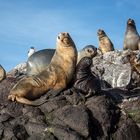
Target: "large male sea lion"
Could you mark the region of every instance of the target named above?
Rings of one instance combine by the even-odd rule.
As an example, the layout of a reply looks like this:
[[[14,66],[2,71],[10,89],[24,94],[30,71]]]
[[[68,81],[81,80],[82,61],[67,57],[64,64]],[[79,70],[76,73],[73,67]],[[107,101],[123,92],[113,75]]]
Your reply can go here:
[[[39,74],[35,76],[28,76],[22,79],[14,86],[10,92],[10,94],[8,97],[9,100],[15,101],[26,104],[31,105],[36,105],[42,104],[31,100],[33,100],[40,97],[42,95],[47,92],[47,94],[51,93],[52,94],[56,94],[63,90],[71,80],[73,77],[75,70],[77,59],[77,50],[75,45],[73,41],[68,33],[64,32],[64,33],[59,34],[57,38],[56,49],[55,53],[51,61],[51,62],[47,68]]]
[[[43,71],[50,63],[53,56],[55,52],[55,49],[45,49],[38,51],[33,54],[28,58],[27,65],[27,69],[26,74],[29,75],[36,75]],[[78,52],[77,64],[78,63],[80,59],[86,56],[93,58],[97,53],[97,48],[95,46],[91,45],[88,45],[86,46],[81,50]]]
[[[127,24],[126,32],[125,33],[123,46],[123,50],[129,49],[132,50],[136,50],[140,49],[140,37],[138,33],[136,28],[135,21],[132,19],[128,19]]]
[[[103,54],[110,51],[114,51],[114,48],[113,44],[109,38],[104,31],[105,30],[99,29],[97,33],[98,34],[99,44],[99,49],[102,53]]]

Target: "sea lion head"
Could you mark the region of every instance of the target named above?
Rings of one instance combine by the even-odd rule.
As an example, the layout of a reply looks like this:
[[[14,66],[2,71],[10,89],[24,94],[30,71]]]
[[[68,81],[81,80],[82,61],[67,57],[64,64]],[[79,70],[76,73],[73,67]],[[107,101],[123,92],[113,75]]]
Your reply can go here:
[[[88,57],[83,57],[79,62],[77,66],[78,71],[80,68],[80,70],[84,70],[88,68],[90,68],[90,67],[92,63],[92,58]]]
[[[97,33],[98,37],[101,38],[107,35],[106,34],[104,31],[105,30],[99,29]]]
[[[84,47],[81,51],[84,51],[86,56],[89,57],[93,58],[97,53],[97,48],[95,46],[91,45],[88,45]]]
[[[127,25],[135,26],[135,21],[133,19],[129,18],[127,22]]]
[[[57,38],[57,45],[59,46],[68,47],[75,46],[75,45],[70,35],[68,34],[70,33],[64,32],[63,32],[59,34]]]

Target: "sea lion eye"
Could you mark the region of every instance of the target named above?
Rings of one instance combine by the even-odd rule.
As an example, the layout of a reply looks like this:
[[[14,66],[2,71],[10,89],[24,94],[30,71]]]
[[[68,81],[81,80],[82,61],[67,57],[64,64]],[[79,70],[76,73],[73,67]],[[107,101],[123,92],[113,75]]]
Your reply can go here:
[[[88,53],[92,53],[92,50],[88,49],[87,50]]]
[[[58,39],[60,39],[60,36],[58,36]]]

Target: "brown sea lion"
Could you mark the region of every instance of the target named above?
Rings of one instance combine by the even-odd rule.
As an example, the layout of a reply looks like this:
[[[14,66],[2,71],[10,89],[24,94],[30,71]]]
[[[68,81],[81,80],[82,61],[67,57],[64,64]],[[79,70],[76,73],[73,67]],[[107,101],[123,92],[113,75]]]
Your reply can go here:
[[[6,78],[6,72],[4,68],[0,65],[0,82]]]
[[[27,64],[27,69],[26,73],[28,76],[32,75],[36,75],[43,71],[50,63],[53,56],[55,52],[55,49],[42,49],[44,50],[40,50],[31,55],[28,59]],[[82,50],[78,51],[78,55],[77,62],[78,63],[80,59],[86,56],[93,58],[97,53],[97,48],[95,46],[91,45],[86,45],[88,46],[85,46]]]
[[[66,88],[67,84],[70,82],[73,77],[75,70],[77,59],[77,50],[75,45],[73,41],[68,33],[64,32],[64,33],[59,34],[57,38],[56,49],[55,53],[51,61],[51,62],[47,68],[39,74],[35,76],[28,76],[22,79],[14,86],[10,92],[10,94],[8,97],[9,100],[15,101],[26,104],[30,105],[34,105],[34,106],[42,104],[42,102],[31,101],[38,98],[42,95],[47,92],[47,94],[57,94],[61,91]]]
[[[103,54],[110,51],[114,51],[114,48],[113,44],[109,38],[104,31],[105,30],[99,29],[97,33],[98,34],[99,44],[99,49],[102,53]]]
[[[123,49],[124,50],[128,49],[133,50],[138,50],[139,49],[140,51],[140,37],[138,33],[136,28],[135,21],[132,19],[128,19],[127,24],[127,26],[124,38]]]

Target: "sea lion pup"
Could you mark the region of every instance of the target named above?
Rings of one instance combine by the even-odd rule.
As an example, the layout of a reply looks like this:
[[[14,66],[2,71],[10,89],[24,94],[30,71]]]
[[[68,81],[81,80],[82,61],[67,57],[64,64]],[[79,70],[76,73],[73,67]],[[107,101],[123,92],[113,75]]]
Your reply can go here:
[[[57,38],[56,49],[55,53],[51,61],[51,62],[47,68],[39,74],[35,76],[28,76],[22,79],[14,86],[10,92],[10,94],[8,97],[9,100],[15,101],[26,104],[36,106],[44,103],[44,101],[40,102],[32,101],[31,100],[38,98],[45,93],[55,95],[62,91],[66,87],[73,77],[75,70],[77,59],[77,50],[75,45],[73,41],[68,33],[64,32],[65,33],[60,33]]]
[[[55,52],[55,49],[44,49],[36,52],[28,58],[27,65],[27,69],[26,73],[28,76],[35,75],[36,75],[43,71],[50,63],[53,56]],[[81,50],[78,52],[78,57],[77,61],[78,63],[81,58],[86,56],[91,57],[93,58],[97,53],[97,48],[95,46],[91,45],[88,45],[86,46]]]
[[[0,65],[0,82],[6,78],[6,72],[4,68]]]
[[[99,44],[99,49],[102,53],[103,54],[110,51],[114,51],[114,48],[113,44],[109,38],[104,31],[105,30],[99,29],[97,33],[98,34]]]
[[[76,67],[76,70],[74,84],[72,90],[74,89],[75,91],[79,91],[87,97],[94,95],[100,92],[101,88],[100,81],[98,77],[96,76],[91,72],[92,58],[87,57],[83,57],[79,62]]]
[[[129,49],[132,50],[136,50],[140,49],[140,37],[138,33],[136,28],[135,21],[132,19],[128,19],[127,24],[126,32],[125,33],[123,46],[123,50]]]

